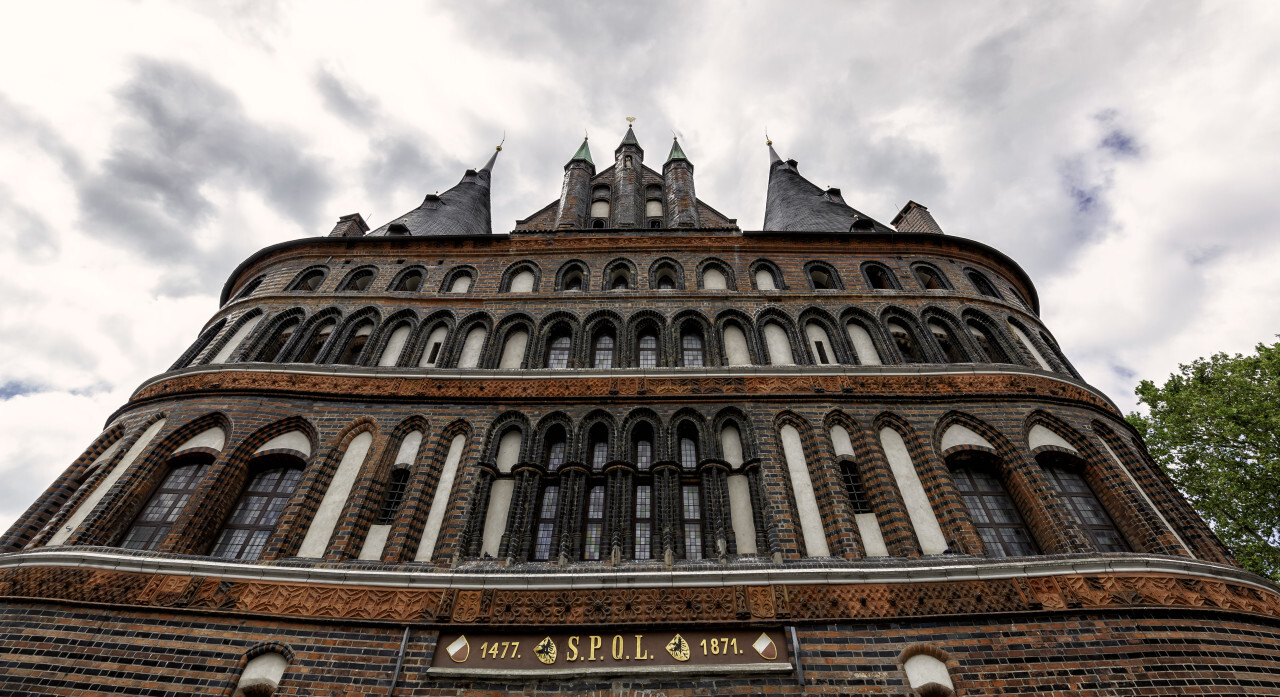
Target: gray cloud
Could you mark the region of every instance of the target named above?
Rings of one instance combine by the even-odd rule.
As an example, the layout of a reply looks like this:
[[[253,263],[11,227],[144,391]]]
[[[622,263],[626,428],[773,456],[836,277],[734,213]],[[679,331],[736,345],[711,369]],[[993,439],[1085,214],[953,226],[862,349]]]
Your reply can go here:
[[[125,123],[113,132],[109,154],[99,167],[79,181],[81,225],[155,260],[199,263],[195,239],[200,227],[214,220],[219,212],[206,194],[207,188],[256,191],[281,214],[308,230],[318,225],[320,205],[331,188],[323,161],[307,153],[303,138],[284,128],[260,124],[248,119],[235,95],[199,71],[179,64],[147,59],[138,61],[132,77],[115,95],[126,116]],[[219,270],[224,273],[223,259],[218,259]]]

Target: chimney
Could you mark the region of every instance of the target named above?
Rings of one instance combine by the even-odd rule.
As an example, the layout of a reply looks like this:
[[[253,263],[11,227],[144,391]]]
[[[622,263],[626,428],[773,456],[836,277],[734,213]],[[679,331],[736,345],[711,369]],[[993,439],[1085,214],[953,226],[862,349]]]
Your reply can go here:
[[[891,222],[898,232],[917,232],[943,234],[941,228],[925,206],[910,200],[895,217]]]
[[[369,231],[369,227],[359,213],[353,213],[339,218],[335,226],[328,236],[343,237],[357,237],[362,236]]]

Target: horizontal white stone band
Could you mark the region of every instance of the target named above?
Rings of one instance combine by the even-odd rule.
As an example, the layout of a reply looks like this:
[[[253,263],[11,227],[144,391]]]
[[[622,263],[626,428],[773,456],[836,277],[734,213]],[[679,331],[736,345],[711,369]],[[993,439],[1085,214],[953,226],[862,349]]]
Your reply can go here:
[[[624,571],[607,570],[542,573],[472,573],[448,569],[364,570],[247,564],[212,558],[174,558],[142,557],[96,550],[59,547],[0,555],[0,569],[30,566],[54,566],[190,576],[198,575],[243,580],[404,588],[511,589],[544,590],[661,587],[708,587],[733,585],[872,584],[958,581],[1092,574],[1169,574],[1246,584],[1276,594],[1280,588],[1242,569],[1178,557],[1138,554],[1101,557],[1081,557],[979,561],[969,558],[948,561],[943,557],[924,558],[921,564],[886,565],[881,561],[865,566],[827,567]]]

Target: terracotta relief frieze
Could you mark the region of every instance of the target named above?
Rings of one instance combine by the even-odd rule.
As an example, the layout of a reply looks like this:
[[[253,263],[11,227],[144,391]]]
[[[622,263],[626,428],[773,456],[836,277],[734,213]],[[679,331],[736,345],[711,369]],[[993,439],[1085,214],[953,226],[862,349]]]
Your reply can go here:
[[[1162,574],[1101,574],[932,582],[588,589],[517,590],[513,589],[419,589],[220,579],[215,577],[62,567],[15,567],[0,574],[0,598],[54,601],[63,600],[127,606],[225,611],[268,616],[499,626],[568,625],[630,625],[700,623],[732,624],[787,621],[819,622],[1110,608],[1193,608],[1250,613],[1280,618],[1280,595],[1249,585],[1218,580]]]

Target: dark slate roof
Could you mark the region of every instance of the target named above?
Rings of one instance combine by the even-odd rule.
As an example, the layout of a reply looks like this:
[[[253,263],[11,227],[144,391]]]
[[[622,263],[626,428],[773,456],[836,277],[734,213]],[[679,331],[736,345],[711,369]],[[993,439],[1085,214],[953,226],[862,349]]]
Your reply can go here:
[[[861,221],[870,228],[861,228],[856,232],[893,232],[895,231],[845,203],[838,189],[823,190],[800,175],[794,160],[782,161],[770,144],[770,173],[763,230],[776,231],[851,232],[855,223]]]
[[[633,146],[643,154],[643,149],[639,144],[637,139],[631,126],[629,124],[628,130],[620,144],[615,151],[615,156],[621,151],[624,146]]]
[[[491,234],[490,183],[492,170],[500,145],[489,160],[479,171],[468,169],[458,184],[441,194],[428,194],[420,206],[396,218],[368,234],[372,236],[405,235],[417,236],[438,235],[466,235]]]

